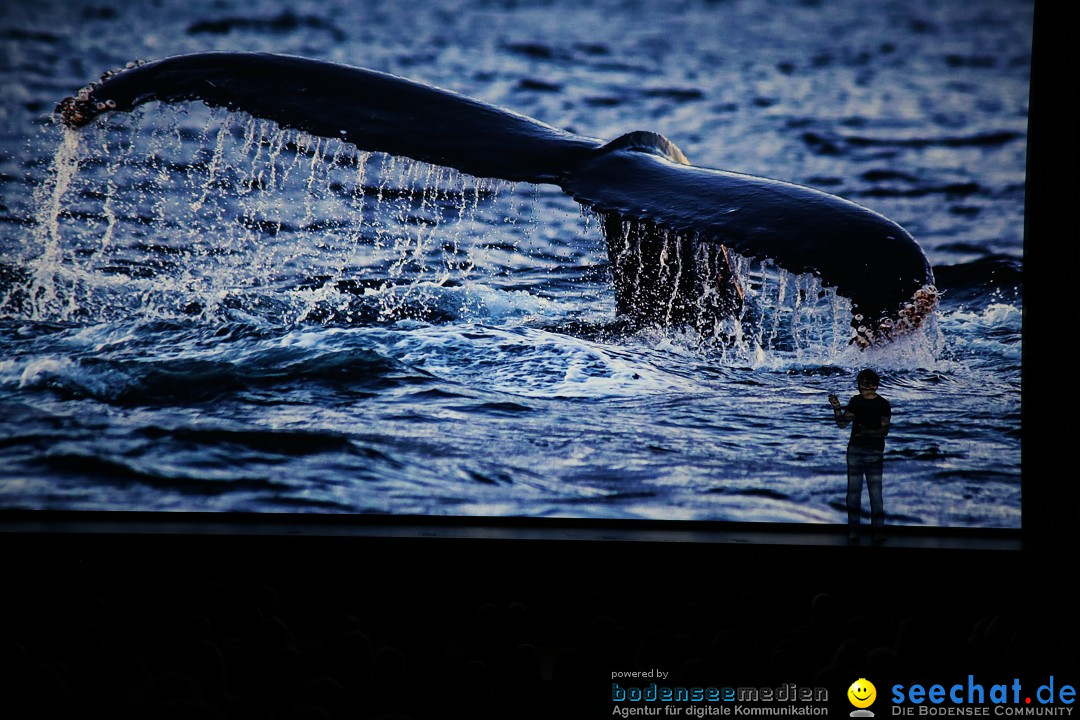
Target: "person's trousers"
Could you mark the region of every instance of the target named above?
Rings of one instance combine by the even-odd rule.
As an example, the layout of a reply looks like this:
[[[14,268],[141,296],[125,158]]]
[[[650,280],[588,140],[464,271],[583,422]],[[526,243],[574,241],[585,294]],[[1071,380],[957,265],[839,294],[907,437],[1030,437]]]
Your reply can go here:
[[[881,528],[884,524],[884,514],[882,488],[883,464],[883,450],[850,445],[847,450],[848,482],[847,495],[848,525],[852,528],[859,525],[862,511],[862,492],[864,477],[869,494],[871,510],[871,520],[873,528]]]

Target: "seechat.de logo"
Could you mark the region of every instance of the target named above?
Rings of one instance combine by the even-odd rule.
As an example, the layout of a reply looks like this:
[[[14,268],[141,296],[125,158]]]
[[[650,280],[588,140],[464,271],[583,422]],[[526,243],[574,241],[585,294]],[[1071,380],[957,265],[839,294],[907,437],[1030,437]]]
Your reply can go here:
[[[932,684],[892,685],[891,714],[895,716],[995,716],[999,717],[1020,716],[1071,716],[1076,697],[1076,688],[1051,675],[1032,692],[1030,684],[1025,688],[1018,677],[1010,681],[987,685],[978,681],[973,674],[969,674],[966,681]]]

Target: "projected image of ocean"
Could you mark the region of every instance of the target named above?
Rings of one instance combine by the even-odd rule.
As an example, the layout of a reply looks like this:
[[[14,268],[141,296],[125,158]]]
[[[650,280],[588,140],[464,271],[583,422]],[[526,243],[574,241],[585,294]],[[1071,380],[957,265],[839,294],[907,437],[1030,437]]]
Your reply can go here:
[[[202,511],[846,523],[846,430],[836,427],[827,395],[851,399],[859,370],[874,368],[894,414],[885,449],[884,498],[890,525],[1020,527],[1020,411],[1023,220],[1031,3],[994,0],[640,2],[396,2],[195,0],[157,3],[42,0],[0,8],[0,509]],[[442,87],[589,137],[611,139],[634,130],[654,130],[676,142],[694,164],[813,186],[864,205],[903,225],[920,242],[933,268],[940,301],[933,317],[913,334],[863,350],[852,342],[851,303],[815,277],[746,258],[732,259],[746,304],[718,335],[694,327],[634,325],[618,315],[602,220],[553,186],[493,180],[356,147],[194,101],[105,114],[76,132],[53,121],[54,105],[109,70],[136,61],[213,50],[285,53],[370,68]]]

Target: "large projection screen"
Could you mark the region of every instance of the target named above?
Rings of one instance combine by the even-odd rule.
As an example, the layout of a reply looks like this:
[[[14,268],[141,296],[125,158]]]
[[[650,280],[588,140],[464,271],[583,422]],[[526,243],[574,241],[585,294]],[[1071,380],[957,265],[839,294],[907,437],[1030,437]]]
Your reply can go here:
[[[884,507],[888,526],[1019,528],[1021,524],[1021,374],[1025,177],[1032,4],[997,0],[874,2],[452,2],[394,3],[209,1],[111,4],[55,1],[0,6],[0,395],[0,510],[286,513],[846,524],[848,430],[837,427],[827,396],[849,402],[859,370],[874,369],[893,412],[884,452]],[[609,140],[638,129],[662,133],[696,165],[798,183],[854,201],[902,225],[920,244],[934,271],[938,308],[917,330],[867,348],[852,342],[851,303],[813,275],[732,254],[745,303],[714,332],[677,324],[636,324],[619,315],[603,221],[554,186],[480,178],[315,136],[195,101],[106,114],[75,132],[53,122],[53,106],[109,69],[133,62],[209,50],[283,53],[369,68],[441,87],[591,138]]]

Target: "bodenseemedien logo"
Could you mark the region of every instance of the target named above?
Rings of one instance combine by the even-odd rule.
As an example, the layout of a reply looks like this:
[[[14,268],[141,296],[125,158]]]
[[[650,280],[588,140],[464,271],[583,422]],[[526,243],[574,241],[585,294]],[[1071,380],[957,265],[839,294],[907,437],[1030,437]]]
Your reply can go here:
[[[850,702],[856,709],[850,713],[850,717],[874,717],[874,713],[868,709],[874,702],[876,698],[876,688],[871,682],[864,678],[860,678],[852,683],[847,692],[847,696]]]
[[[612,715],[623,717],[640,716],[688,717],[755,716],[828,716],[829,691],[822,687],[802,687],[789,681],[773,687],[693,686],[678,685],[669,679],[669,672],[656,668],[648,670],[617,670],[612,672],[611,694]],[[645,685],[624,685],[626,678],[654,678],[663,682],[650,682]]]

